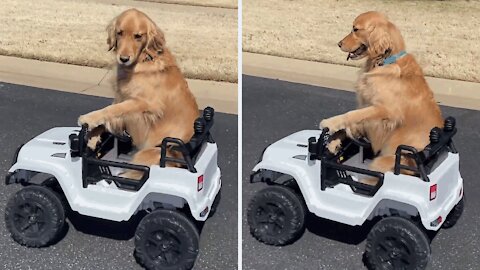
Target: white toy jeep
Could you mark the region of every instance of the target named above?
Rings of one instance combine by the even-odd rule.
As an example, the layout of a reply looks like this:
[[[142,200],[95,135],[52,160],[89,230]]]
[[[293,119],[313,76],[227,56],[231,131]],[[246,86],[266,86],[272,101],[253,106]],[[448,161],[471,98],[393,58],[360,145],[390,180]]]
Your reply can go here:
[[[39,135],[17,149],[12,165],[6,177],[6,184],[20,183],[24,187],[10,198],[7,204],[5,215],[6,226],[15,241],[29,247],[41,247],[54,243],[59,237],[65,223],[66,209],[70,209],[84,215],[115,221],[126,221],[139,212],[146,214],[140,222],[135,233],[135,253],[140,264],[149,269],[191,269],[199,252],[199,221],[205,221],[214,211],[220,198],[220,170],[217,165],[217,147],[210,133],[214,120],[214,108],[207,107],[203,112],[203,118],[199,118],[194,122],[195,134],[187,144],[177,138],[165,138],[161,145],[161,157],[157,164],[149,167],[128,163],[135,151],[128,138],[107,133],[102,134],[102,142],[93,151],[87,147],[87,128],[67,127],[53,128]],[[136,170],[142,172],[143,176],[140,180],[128,179],[119,175],[126,170]],[[183,158],[173,158],[165,156],[167,147],[182,154]],[[178,163],[181,167],[167,167],[166,163]]]
[[[251,182],[266,182],[269,186],[255,194],[248,206],[247,216],[251,234],[258,240],[269,245],[285,245],[291,243],[300,237],[305,228],[305,220],[307,211],[323,218],[354,226],[363,224],[368,220],[372,220],[375,224],[371,229],[367,238],[365,255],[367,267],[375,269],[424,269],[431,255],[430,241],[426,231],[436,231],[443,227],[451,227],[456,223],[463,211],[463,181],[459,171],[459,156],[451,139],[456,132],[454,117],[450,117],[445,120],[444,129],[434,128],[430,134],[430,144],[421,152],[412,147],[403,145],[398,146],[394,171],[383,173],[368,170],[368,166],[374,156],[367,142],[360,140],[345,139],[339,152],[335,154],[328,152],[327,145],[336,134],[329,135],[327,130],[309,130],[297,132],[274,143],[265,149],[259,162],[254,168],[251,177]],[[375,178],[379,180],[375,186],[362,183],[362,179]],[[407,157],[415,161],[416,166],[407,166],[400,161]]]

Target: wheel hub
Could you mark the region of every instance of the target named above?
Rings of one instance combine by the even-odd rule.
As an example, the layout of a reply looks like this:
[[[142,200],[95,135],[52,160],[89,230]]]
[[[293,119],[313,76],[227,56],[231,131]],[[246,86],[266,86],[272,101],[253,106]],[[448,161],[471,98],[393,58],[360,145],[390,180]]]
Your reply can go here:
[[[268,215],[269,219],[269,221],[273,221],[272,222],[278,219],[276,218],[278,217],[277,214],[273,213],[269,213]]]
[[[26,203],[27,204],[20,205],[15,213],[15,220],[17,228],[23,233],[36,234],[40,233],[42,231],[43,219],[43,209],[38,205]]]
[[[387,237],[389,238],[383,240],[378,246],[378,250],[382,261],[391,265],[397,266],[401,265],[404,266],[409,265],[409,261],[410,253],[408,249],[401,240],[391,237]]]
[[[158,232],[153,232],[148,240],[147,244],[149,249],[150,256],[154,259],[160,260],[162,264],[167,265],[172,265],[176,263],[179,259],[180,255],[180,243],[178,239],[172,234],[168,232],[162,231],[156,231]]]
[[[390,254],[390,258],[395,259],[393,258],[398,258],[401,254],[400,255],[400,251],[399,249],[395,247],[395,248],[392,249]]]
[[[258,208],[256,218],[258,223],[263,227],[265,232],[270,235],[276,235],[280,233],[284,228],[285,213],[284,213],[282,208],[275,204],[267,203]]]

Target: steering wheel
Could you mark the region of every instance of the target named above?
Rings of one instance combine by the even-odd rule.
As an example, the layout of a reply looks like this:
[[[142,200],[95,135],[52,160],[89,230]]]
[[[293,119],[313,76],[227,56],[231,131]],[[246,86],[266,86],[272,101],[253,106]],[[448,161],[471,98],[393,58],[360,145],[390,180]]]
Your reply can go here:
[[[131,138],[129,134],[125,131],[121,134],[114,134],[104,130],[102,134],[99,134],[102,138],[101,142],[96,145],[95,149],[91,149],[87,147],[87,151],[88,151],[96,156],[102,155],[100,153],[107,143],[115,138],[117,138],[119,142],[123,142],[125,143],[131,141]],[[85,142],[88,142],[90,135],[90,131],[88,131],[88,126],[83,124],[81,132],[84,137]]]
[[[340,139],[342,144],[341,148],[335,154],[328,151],[331,155],[336,156],[342,156],[345,151],[345,150],[349,148],[351,144],[354,144],[360,147],[367,148],[371,148],[371,144],[370,142],[367,138],[363,137],[357,138],[353,138],[347,137],[345,130],[346,129],[339,130],[330,135],[328,135],[328,128],[322,130],[322,136],[324,147],[326,147],[333,141],[337,139]]]

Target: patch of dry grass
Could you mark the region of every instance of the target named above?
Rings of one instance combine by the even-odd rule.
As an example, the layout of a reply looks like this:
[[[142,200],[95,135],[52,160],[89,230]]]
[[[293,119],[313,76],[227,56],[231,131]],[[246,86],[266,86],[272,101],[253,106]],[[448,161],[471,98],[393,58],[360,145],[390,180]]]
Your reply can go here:
[[[167,3],[178,4],[191,5],[200,6],[215,7],[232,8],[236,9],[238,6],[237,0],[134,0],[137,1],[145,1],[150,2]]]
[[[97,67],[106,67],[114,63],[113,54],[107,51],[105,27],[111,19],[129,7],[127,6],[75,1],[47,0],[33,2],[21,0],[2,0],[0,11],[0,54],[64,63]],[[182,12],[179,8],[172,11],[166,10],[163,6],[158,8],[140,9],[149,15],[160,27],[165,33],[168,46],[176,56],[179,64],[187,77],[198,79],[237,82],[237,20],[236,11],[225,9],[226,12],[211,12],[207,9],[200,8],[194,12]]]
[[[424,69],[425,73],[430,76],[480,82],[480,66],[478,62],[480,58],[480,1],[406,1],[390,0],[386,1],[368,0],[363,1],[353,0],[305,0],[301,1],[281,0],[243,0],[243,51],[253,52],[300,59],[347,65],[360,65],[360,61],[346,61],[347,55],[339,50],[336,44],[350,31],[354,18],[362,12],[376,10],[384,13],[399,27],[406,41],[407,51],[414,54]]]

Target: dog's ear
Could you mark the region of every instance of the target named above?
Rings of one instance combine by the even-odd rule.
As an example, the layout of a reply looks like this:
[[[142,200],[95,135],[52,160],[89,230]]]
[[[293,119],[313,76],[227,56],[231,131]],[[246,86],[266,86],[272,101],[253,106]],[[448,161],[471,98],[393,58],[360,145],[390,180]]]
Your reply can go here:
[[[374,30],[371,33],[368,39],[368,47],[369,53],[370,55],[376,57],[374,56],[384,55],[387,51],[391,51],[392,49],[393,43],[387,26],[382,25],[380,26],[376,26]]]
[[[107,33],[107,42],[109,50],[109,51],[114,50],[115,50],[117,46],[116,31],[116,24],[117,18],[115,18],[107,25],[106,29]]]
[[[166,43],[164,33],[152,22],[151,21],[147,35],[147,42],[145,48],[146,51],[148,55],[153,58],[157,55],[163,52],[163,49]]]

